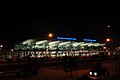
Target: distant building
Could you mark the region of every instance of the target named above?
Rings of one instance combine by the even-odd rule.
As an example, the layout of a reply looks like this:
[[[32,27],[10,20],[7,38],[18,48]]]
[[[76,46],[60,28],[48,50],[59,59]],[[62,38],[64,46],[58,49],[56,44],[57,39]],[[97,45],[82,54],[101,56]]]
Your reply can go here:
[[[15,45],[14,49],[15,51],[19,51],[20,55],[21,56],[25,56],[30,54],[31,53],[33,57],[47,57],[45,56],[50,57],[60,57],[65,55],[70,56],[88,56],[96,54],[100,54],[99,53],[98,51],[101,47],[102,49],[105,44],[93,42],[79,42],[75,41],[59,40],[41,40],[30,39],[26,40],[16,45]]]

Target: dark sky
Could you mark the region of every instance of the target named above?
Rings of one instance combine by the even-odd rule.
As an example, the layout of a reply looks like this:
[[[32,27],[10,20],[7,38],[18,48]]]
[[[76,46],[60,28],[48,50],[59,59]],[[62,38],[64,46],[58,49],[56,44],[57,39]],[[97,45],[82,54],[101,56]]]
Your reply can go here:
[[[1,43],[5,44],[9,46],[13,46],[16,43],[18,43],[24,40],[31,38],[47,38],[48,31],[54,33],[54,38],[57,36],[74,37],[78,38],[79,39],[88,38],[95,39],[99,41],[104,41],[105,38],[110,35],[111,35],[112,37],[115,30],[116,38],[120,38],[120,29],[119,31],[120,23],[120,17],[118,16],[81,16],[83,15],[75,16],[44,16],[26,15],[17,15],[11,14],[13,15],[6,15],[2,16],[1,21],[1,25],[0,34],[1,38],[0,39]],[[111,26],[108,30],[107,25],[109,25]],[[67,35],[68,34],[70,35]]]

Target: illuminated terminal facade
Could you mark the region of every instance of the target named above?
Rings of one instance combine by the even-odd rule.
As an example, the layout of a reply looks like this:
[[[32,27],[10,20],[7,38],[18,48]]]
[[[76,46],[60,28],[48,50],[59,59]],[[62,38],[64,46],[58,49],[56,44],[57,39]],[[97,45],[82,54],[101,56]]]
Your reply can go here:
[[[30,54],[31,54],[31,57],[38,57],[36,58],[45,57],[52,57],[50,58],[65,56],[65,55],[68,56],[89,56],[97,54],[99,54],[99,50],[106,44],[101,43],[97,43],[96,40],[88,39],[83,39],[83,41],[81,42],[76,41],[76,38],[71,38],[57,37],[57,39],[55,40],[43,40],[29,39],[22,42],[16,45],[15,45],[14,49],[15,51],[19,51],[19,56],[22,57],[26,56]]]

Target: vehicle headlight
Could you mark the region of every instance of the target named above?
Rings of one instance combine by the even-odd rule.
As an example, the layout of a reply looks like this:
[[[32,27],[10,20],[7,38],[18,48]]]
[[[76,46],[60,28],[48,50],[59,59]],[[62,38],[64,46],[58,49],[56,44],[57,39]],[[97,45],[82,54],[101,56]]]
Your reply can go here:
[[[92,72],[88,73],[91,75],[92,75]]]
[[[97,72],[94,72],[94,75],[97,76]]]

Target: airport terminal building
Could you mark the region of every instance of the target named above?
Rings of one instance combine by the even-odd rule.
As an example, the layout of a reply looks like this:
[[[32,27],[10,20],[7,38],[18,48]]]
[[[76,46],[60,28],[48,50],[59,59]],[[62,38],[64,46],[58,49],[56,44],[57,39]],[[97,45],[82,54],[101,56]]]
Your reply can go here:
[[[102,50],[105,45],[104,43],[99,43],[95,41],[97,40],[87,39],[83,39],[83,41],[81,42],[76,41],[76,38],[71,38],[57,37],[57,39],[55,40],[43,40],[29,39],[22,42],[16,45],[15,45],[14,49],[18,54],[19,52],[19,56],[22,57],[26,56],[30,54],[31,54],[32,57],[38,57],[36,58],[44,57],[48,57],[52,58],[57,57],[61,57],[66,55],[67,56],[89,56],[97,54],[99,54],[99,51],[101,48]]]

